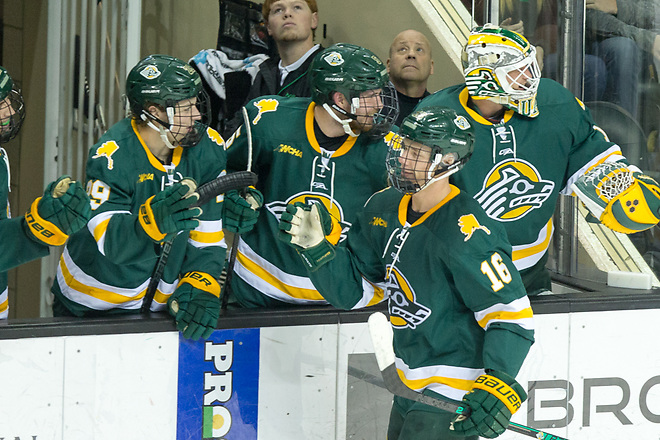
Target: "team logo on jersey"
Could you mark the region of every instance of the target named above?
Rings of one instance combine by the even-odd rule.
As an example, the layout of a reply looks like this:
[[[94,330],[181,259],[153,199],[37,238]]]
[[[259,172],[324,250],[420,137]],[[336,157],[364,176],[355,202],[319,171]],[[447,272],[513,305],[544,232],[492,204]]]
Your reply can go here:
[[[371,221],[368,223],[374,226],[387,227],[387,222],[383,219],[379,217],[373,217]]]
[[[411,285],[405,277],[396,267],[388,266],[389,278],[383,286],[389,299],[388,304],[391,325],[398,329],[409,328],[414,329],[428,318],[431,313],[430,309],[417,302],[415,293]]]
[[[490,236],[490,230],[486,227],[481,225],[473,214],[468,214],[460,217],[458,221],[458,225],[461,233],[465,235],[464,241],[467,242],[477,230],[481,230]]]
[[[222,137],[215,129],[208,127],[206,131],[210,139],[219,146],[224,146],[224,141]]]
[[[289,145],[281,144],[273,150],[276,152],[290,154],[290,155],[301,158],[303,154],[301,150],[292,147]]]
[[[554,182],[542,179],[539,173],[531,163],[520,159],[515,160],[511,159],[496,165],[489,173],[485,179],[481,191],[474,197],[490,217],[503,222],[519,220],[533,210],[541,207],[553,192],[555,186]]]
[[[252,124],[255,125],[259,122],[263,113],[276,111],[279,103],[276,99],[262,99],[254,103],[254,105],[258,110],[257,116],[253,119]]]
[[[331,233],[325,238],[334,245],[345,240],[347,232],[352,223],[345,221],[342,207],[338,203],[336,199],[330,199],[327,195],[313,192],[301,192],[290,197],[285,201],[276,201],[268,203],[265,205],[268,210],[279,222],[281,215],[285,210],[287,204],[299,202],[310,205],[314,203],[321,203],[329,213],[332,219],[333,227]]]
[[[143,173],[138,175],[138,183],[141,183],[149,180],[153,181],[154,179],[154,174],[152,173]]]
[[[139,72],[143,77],[149,80],[154,79],[160,76],[162,74],[161,73],[155,65],[147,65]]]
[[[323,60],[327,63],[332,66],[338,66],[344,63],[344,60],[342,56],[339,52],[333,51],[323,57]]]
[[[92,156],[93,159],[104,157],[107,159],[107,169],[112,170],[114,166],[114,162],[112,156],[119,148],[115,141],[109,141],[102,144],[96,151],[95,155]]]

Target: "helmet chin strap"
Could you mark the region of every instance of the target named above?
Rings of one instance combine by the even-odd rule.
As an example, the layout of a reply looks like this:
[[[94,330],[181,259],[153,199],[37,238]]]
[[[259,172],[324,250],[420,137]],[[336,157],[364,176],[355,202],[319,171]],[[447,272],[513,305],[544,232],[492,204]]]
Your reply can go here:
[[[330,116],[336,121],[341,124],[343,128],[345,133],[352,137],[358,137],[359,134],[354,133],[350,126],[350,122],[358,118],[354,113],[349,113],[334,104],[331,106],[324,102],[323,107]],[[334,109],[346,116],[350,119],[342,119],[332,110]],[[354,112],[354,106],[352,102],[351,109]]]
[[[141,119],[147,122],[147,125],[152,129],[158,132],[161,139],[166,146],[170,149],[174,149],[177,147],[171,143],[168,138],[167,133],[172,131],[168,128],[167,130],[163,127],[166,126],[171,127],[173,123],[174,109],[173,107],[167,107],[166,111],[168,116],[169,124],[165,122],[145,111],[141,114]],[[157,126],[151,121],[157,121],[161,126]]]
[[[420,187],[418,191],[420,191],[424,189],[433,183],[449,177],[451,175],[455,173],[459,170],[459,163],[457,162],[451,165],[442,173],[434,177],[432,176],[435,174],[437,167],[441,164],[442,158],[442,154],[436,154],[427,175],[429,179],[424,185]]]

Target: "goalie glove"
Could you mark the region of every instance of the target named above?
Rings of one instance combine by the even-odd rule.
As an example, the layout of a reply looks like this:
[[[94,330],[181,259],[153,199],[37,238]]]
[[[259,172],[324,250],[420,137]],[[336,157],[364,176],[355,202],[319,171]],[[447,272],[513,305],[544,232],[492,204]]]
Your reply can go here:
[[[487,438],[494,438],[502,434],[506,429],[512,416],[526,399],[527,395],[521,385],[517,383],[515,379],[503,372],[492,370],[486,370],[486,374],[479,376],[476,380],[472,389],[463,397],[463,404],[471,409],[470,416],[460,415],[456,416],[452,422],[450,428],[454,433],[467,437],[476,435]]]
[[[288,204],[280,219],[278,238],[296,248],[308,270],[314,271],[324,264],[332,260],[335,256],[334,246],[324,237],[332,231],[332,220],[329,213],[322,204],[316,203],[309,205],[299,202]]]
[[[637,171],[633,171],[623,163],[617,162],[598,165],[577,180],[571,187],[578,197],[595,217],[604,225],[615,231],[627,234],[643,231],[652,227],[660,221],[660,188],[655,180]]]

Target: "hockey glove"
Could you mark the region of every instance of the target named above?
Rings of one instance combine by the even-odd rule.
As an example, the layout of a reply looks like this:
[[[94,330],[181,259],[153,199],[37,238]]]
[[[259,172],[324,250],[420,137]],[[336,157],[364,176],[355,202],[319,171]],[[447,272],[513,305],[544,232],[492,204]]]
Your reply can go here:
[[[71,180],[69,176],[63,176],[48,185],[43,196],[36,199],[32,204],[25,216],[26,226],[29,231],[28,236],[43,244],[57,246],[64,244],[68,236],[85,226],[91,215],[90,199],[80,183]]]
[[[248,188],[246,196],[242,197],[237,190],[228,191],[224,196],[222,220],[224,229],[234,233],[242,234],[251,230],[257,221],[259,214],[258,209],[263,205],[263,196],[259,191],[254,188]]]
[[[179,283],[177,288],[168,300],[168,309],[170,314],[174,316],[177,328],[185,338],[195,340],[200,338],[207,339],[216,327],[220,313],[220,286],[215,279],[206,273],[193,271],[186,273]]]
[[[628,234],[642,231],[651,228],[660,221],[660,188],[655,180],[639,172],[635,172],[622,163],[615,162],[598,165],[577,180],[571,188],[592,214],[604,225],[615,231]]]
[[[495,438],[503,433],[508,425],[511,417],[526,399],[527,395],[521,385],[517,383],[515,379],[505,373],[493,370],[486,370],[486,374],[479,376],[476,380],[471,391],[466,394],[463,399],[463,404],[471,409],[470,416],[460,415],[456,416],[450,427],[453,432],[466,437],[478,435],[487,438]]]
[[[288,204],[280,219],[278,238],[296,248],[308,270],[314,271],[324,264],[332,260],[335,256],[334,246],[324,237],[332,231],[332,221],[329,213],[322,204],[316,203],[309,205],[299,202]]]
[[[165,240],[168,234],[173,234],[181,231],[194,229],[200,224],[196,218],[203,212],[200,207],[190,207],[199,199],[199,195],[195,192],[196,184],[193,179],[186,179],[173,185],[146,200],[139,210],[139,223],[150,238],[157,243]]]

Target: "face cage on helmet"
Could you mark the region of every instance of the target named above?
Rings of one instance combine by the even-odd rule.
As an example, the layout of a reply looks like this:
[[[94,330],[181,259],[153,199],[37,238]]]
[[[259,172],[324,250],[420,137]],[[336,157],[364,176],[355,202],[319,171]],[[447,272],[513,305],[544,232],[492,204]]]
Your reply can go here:
[[[143,112],[149,119],[154,119],[170,131],[176,143],[183,148],[188,148],[196,146],[200,141],[209,125],[211,112],[210,109],[210,98],[203,88],[197,95],[197,100],[195,105],[202,119],[194,121],[192,117],[182,120],[177,120],[176,112],[177,114],[178,102],[167,106],[165,110],[167,114],[167,121],[162,121],[155,118],[143,109]]]
[[[360,116],[353,119],[362,132],[365,132],[371,139],[379,139],[384,137],[391,129],[399,114],[398,100],[396,98],[396,93],[393,84],[389,83],[382,87],[381,91],[376,95],[381,106],[373,115],[372,119],[367,122],[360,122],[359,119],[364,119],[364,116]],[[366,99],[372,100],[373,97],[365,98],[358,95],[351,98],[351,117],[354,116],[358,108],[367,108]],[[366,125],[371,125],[370,129]]]
[[[12,88],[9,92],[6,98],[0,101],[0,114],[4,115],[0,121],[0,144],[4,144],[14,138],[19,132],[25,117],[25,107],[23,97],[19,88],[14,84]],[[7,107],[9,107],[9,114],[5,115]]]
[[[536,50],[532,46],[530,52],[517,61],[513,63],[495,67],[493,71],[496,77],[502,86],[505,93],[515,100],[523,100],[531,98],[535,96],[539,85],[541,74],[539,66],[536,57]],[[516,89],[511,85],[515,83],[519,85],[521,89]],[[531,76],[525,77],[526,72]]]

